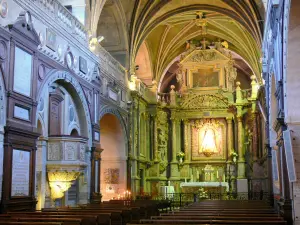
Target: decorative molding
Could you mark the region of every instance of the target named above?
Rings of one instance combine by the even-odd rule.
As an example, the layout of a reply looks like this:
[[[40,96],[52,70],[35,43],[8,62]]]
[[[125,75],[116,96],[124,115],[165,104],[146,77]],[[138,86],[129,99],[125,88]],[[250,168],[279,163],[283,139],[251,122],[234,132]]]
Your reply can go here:
[[[183,100],[181,105],[182,109],[203,109],[216,110],[221,109],[223,110],[228,108],[229,106],[229,104],[228,99],[222,96],[220,96],[208,94],[200,95],[202,94],[197,94],[191,93],[193,94],[187,94],[189,95],[183,97]]]

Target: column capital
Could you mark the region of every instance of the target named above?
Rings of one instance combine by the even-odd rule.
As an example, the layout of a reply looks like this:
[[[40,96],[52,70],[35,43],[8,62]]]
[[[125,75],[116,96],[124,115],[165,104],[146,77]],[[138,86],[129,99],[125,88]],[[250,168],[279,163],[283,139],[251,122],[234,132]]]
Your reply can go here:
[[[232,119],[234,118],[230,117],[226,117],[227,123],[232,123]]]
[[[240,115],[238,116],[237,117],[238,122],[242,122],[242,116]]]
[[[178,123],[182,120],[180,118],[176,117],[172,117],[170,118],[172,123]]]

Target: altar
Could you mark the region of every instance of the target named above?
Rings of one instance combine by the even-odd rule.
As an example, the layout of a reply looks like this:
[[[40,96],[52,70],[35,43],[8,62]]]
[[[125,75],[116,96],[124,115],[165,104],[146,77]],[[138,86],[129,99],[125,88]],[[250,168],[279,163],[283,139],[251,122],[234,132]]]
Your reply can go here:
[[[194,193],[198,192],[200,187],[204,188],[205,191],[214,192],[219,192],[221,187],[221,190],[222,192],[227,191],[229,191],[229,186],[227,182],[182,182],[184,183],[180,183],[180,187],[183,193]]]

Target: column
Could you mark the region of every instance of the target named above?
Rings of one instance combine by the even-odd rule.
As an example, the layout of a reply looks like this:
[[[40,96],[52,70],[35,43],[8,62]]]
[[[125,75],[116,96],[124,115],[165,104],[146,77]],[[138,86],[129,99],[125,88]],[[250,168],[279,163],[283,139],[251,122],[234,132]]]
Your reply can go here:
[[[173,118],[175,117],[171,118],[172,124],[172,160],[170,164],[171,164],[171,180],[178,180],[180,175],[179,173],[177,157],[177,153],[179,152],[180,148],[180,143],[178,139],[180,138],[180,120],[177,118]]]
[[[248,181],[245,177],[245,163],[243,147],[244,143],[243,136],[243,129],[242,116],[241,114],[237,114],[240,115],[237,117],[238,129],[238,156],[237,175],[237,192],[242,193],[247,193],[248,191]]]
[[[172,163],[177,162],[176,156],[177,154],[177,133],[176,129],[177,131],[178,120],[177,118],[173,118],[171,119],[172,123]]]
[[[231,162],[232,161],[231,157],[231,153],[233,149],[233,135],[232,122],[232,118],[230,117],[231,118],[226,118],[227,122],[227,161]]]
[[[259,145],[258,144],[258,134],[257,117],[257,113],[255,113],[257,112],[253,113],[253,130],[252,134],[253,132],[252,143],[252,148],[253,160],[257,160],[258,156]]]
[[[189,150],[189,136],[190,138],[189,132],[190,134],[189,129],[190,127],[189,120],[185,119],[187,120],[184,120],[184,140],[183,138],[184,144],[185,160],[186,162],[190,162],[191,160],[191,152]]]
[[[0,132],[0,160],[3,162],[4,158],[4,147],[3,143],[4,145],[3,138],[4,140],[3,132],[4,134],[3,127],[1,127]],[[0,193],[2,193],[2,188],[3,176],[3,163],[1,163],[0,164]],[[0,196],[0,201],[2,197],[2,194]]]
[[[37,205],[37,209],[39,210],[45,206],[46,185],[46,161],[47,155],[46,157],[47,149],[47,142],[43,140],[40,139],[37,143],[37,148],[36,167],[36,183],[38,187],[38,193],[36,193],[37,198],[38,202]]]
[[[238,161],[240,162],[244,162],[243,144],[243,127],[242,118],[240,115],[238,118],[237,116],[238,128]]]

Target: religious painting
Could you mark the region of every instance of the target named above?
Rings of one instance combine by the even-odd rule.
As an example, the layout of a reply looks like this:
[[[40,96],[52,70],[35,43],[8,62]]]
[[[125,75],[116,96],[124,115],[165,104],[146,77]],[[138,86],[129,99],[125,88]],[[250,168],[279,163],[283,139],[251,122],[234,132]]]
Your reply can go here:
[[[30,152],[21,150],[14,149],[13,152],[12,167],[11,196],[14,197],[29,196],[30,172]]]
[[[106,185],[107,184],[119,184],[119,168],[108,168],[106,169],[105,169],[104,173],[105,177],[104,177]]]
[[[224,119],[203,119],[191,121],[192,145],[192,160],[207,160],[208,158],[221,159],[225,159],[225,152],[226,140],[225,142],[226,134],[226,124]]]
[[[199,69],[196,71],[195,71],[192,73],[193,85],[194,88],[199,87],[203,88],[204,87],[218,87],[219,85],[219,71],[216,71],[212,68],[205,69],[203,68],[204,69]]]

